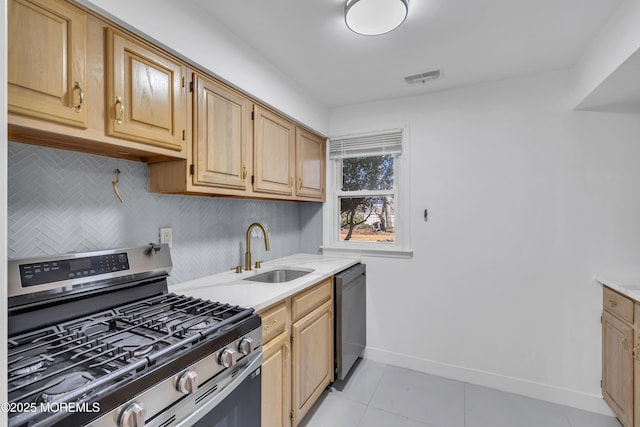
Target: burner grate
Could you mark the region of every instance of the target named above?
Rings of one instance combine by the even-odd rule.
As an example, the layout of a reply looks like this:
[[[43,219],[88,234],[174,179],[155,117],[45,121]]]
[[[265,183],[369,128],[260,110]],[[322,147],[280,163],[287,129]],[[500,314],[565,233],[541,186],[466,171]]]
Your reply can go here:
[[[150,326],[155,329],[163,330],[172,336],[185,337],[198,333],[205,334],[214,332],[213,328],[247,310],[239,307],[180,295],[168,294],[149,299],[118,309],[118,313],[132,323],[151,322]]]
[[[22,403],[60,401],[68,402],[93,399],[106,390],[115,390],[133,382],[144,372],[163,365],[188,352],[195,346],[220,334],[253,314],[253,310],[174,294],[163,294],[152,297],[10,338],[8,353],[8,389],[9,401]],[[12,422],[19,423],[35,415],[23,414],[14,417]]]

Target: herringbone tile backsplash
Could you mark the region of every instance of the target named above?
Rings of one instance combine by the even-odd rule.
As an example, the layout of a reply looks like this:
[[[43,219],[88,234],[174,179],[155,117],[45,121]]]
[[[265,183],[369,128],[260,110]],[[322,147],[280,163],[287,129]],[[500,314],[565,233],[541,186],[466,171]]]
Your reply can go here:
[[[8,148],[8,253],[10,258],[20,258],[51,254],[141,245],[159,241],[159,227],[173,228],[173,247],[171,251],[174,265],[169,282],[176,283],[224,271],[243,262],[246,227],[254,221],[263,222],[269,231],[271,251],[265,252],[261,234],[255,232],[252,241],[253,259],[265,261],[317,247],[321,244],[321,229],[310,231],[313,242],[309,242],[309,230],[305,231],[305,238],[301,239],[301,208],[299,203],[153,194],[147,191],[147,165],[142,163],[10,142]],[[117,201],[112,189],[115,168],[121,171],[118,187],[125,203]],[[319,217],[320,203],[304,206],[304,217]]]

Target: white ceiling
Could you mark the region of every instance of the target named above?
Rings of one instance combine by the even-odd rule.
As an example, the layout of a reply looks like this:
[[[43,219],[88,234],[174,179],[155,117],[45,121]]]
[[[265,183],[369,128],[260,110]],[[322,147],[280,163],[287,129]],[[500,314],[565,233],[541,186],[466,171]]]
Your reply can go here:
[[[382,36],[359,36],[349,31],[342,20],[345,0],[191,0],[251,46],[286,75],[328,107],[417,94],[460,86],[572,67],[623,1],[617,0],[410,0],[408,18],[399,29]],[[438,80],[424,84],[408,85],[403,77],[440,68],[442,74]]]
[[[578,109],[636,114],[640,114],[640,49],[633,54],[611,74],[590,94],[578,105]]]

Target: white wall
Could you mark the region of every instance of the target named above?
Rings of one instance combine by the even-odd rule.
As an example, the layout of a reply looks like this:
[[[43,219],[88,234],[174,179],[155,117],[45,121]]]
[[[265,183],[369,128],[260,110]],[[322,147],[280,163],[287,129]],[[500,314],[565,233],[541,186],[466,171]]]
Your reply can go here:
[[[326,134],[328,127],[328,109],[311,95],[296,85],[283,73],[263,58],[260,53],[240,40],[218,21],[189,1],[157,0],[78,0],[89,7],[100,9],[156,40],[251,95],[320,133]]]
[[[564,72],[475,86],[423,96],[333,109],[330,115],[330,136],[379,129],[410,121],[411,145],[411,228],[414,257],[409,260],[374,258],[368,260],[368,358],[595,411],[607,412],[600,395],[600,324],[601,290],[592,279],[593,272],[610,271],[640,275],[640,121],[637,116],[572,111],[572,74]],[[429,222],[423,222],[423,208],[429,208]]]

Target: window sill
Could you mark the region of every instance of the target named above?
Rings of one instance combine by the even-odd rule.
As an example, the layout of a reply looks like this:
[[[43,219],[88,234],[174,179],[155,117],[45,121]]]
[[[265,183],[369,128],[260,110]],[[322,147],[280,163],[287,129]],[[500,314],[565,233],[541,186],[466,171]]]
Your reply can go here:
[[[320,246],[324,254],[335,254],[346,253],[370,257],[380,257],[404,259],[409,259],[413,257],[413,251],[409,249],[401,249],[397,248],[391,249],[373,248],[359,247],[329,246]]]

